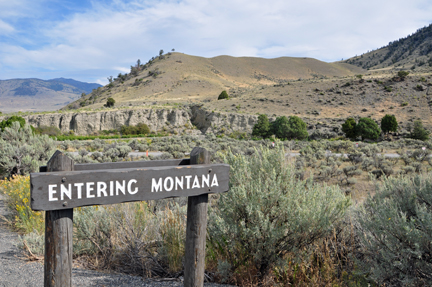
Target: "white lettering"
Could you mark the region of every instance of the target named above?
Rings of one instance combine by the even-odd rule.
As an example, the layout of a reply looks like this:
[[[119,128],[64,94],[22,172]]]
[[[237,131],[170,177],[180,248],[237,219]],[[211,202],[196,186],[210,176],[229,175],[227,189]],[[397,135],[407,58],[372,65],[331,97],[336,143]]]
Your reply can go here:
[[[84,185],[84,183],[75,183],[74,186],[77,187],[77,198],[80,199],[82,198],[82,188]]]
[[[132,185],[133,183],[137,183],[137,180],[133,179],[131,179],[128,183],[127,187],[129,194],[133,194],[132,195],[137,193],[138,191],[138,187],[134,187],[136,188],[132,191]]]
[[[54,195],[56,192],[57,191],[53,188],[55,188],[58,186],[55,184],[53,185],[48,185],[49,197],[49,201],[57,201],[58,199],[59,198],[55,198]]]
[[[211,185],[211,187],[215,186],[219,186],[216,174],[214,174]]]
[[[172,177],[167,177],[166,179],[165,177],[164,183],[164,187],[165,191],[169,192],[173,189],[174,185],[174,181]],[[169,185],[168,187],[168,183],[169,181]]]
[[[194,180],[192,187],[193,188],[200,188],[198,176],[196,174]]]
[[[151,192],[155,192],[162,191],[162,178],[159,178],[159,180],[157,183],[156,181],[153,177],[152,180],[152,185]]]
[[[93,187],[94,183],[94,182],[87,182],[86,185],[86,197],[89,198],[94,198],[95,196],[96,195],[89,193],[95,189]]]
[[[184,179],[183,177],[177,178],[179,177],[175,177],[175,190],[179,190],[178,189],[179,186],[182,190],[183,189],[183,185]]]
[[[114,181],[110,181],[110,196],[113,196],[114,194]]]
[[[63,199],[64,201],[64,197],[65,193],[66,195],[70,200],[72,197],[72,191],[71,184],[68,184],[68,188],[65,187],[64,184],[61,184],[61,196],[60,196],[62,201]]]
[[[202,186],[204,189],[204,184],[208,185],[206,186],[209,187],[210,174],[206,174],[208,175],[202,175]]]
[[[103,196],[107,196],[107,191],[106,193],[107,185],[105,182],[97,182],[97,197],[101,197],[102,192],[105,195]]]
[[[187,189],[190,189],[190,179],[193,177],[189,175],[190,176],[185,176],[185,177],[187,180]]]
[[[125,180],[123,180],[121,184],[119,181],[116,181],[116,195],[119,195],[119,191],[121,191],[125,196],[125,186],[126,188]]]

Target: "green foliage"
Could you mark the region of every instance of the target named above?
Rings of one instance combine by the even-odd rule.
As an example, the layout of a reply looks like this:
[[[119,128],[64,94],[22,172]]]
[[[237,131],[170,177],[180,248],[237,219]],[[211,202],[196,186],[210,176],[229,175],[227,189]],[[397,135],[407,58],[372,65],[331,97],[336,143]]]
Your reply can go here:
[[[350,203],[349,199],[345,197],[337,186],[331,187],[316,185],[309,181],[300,181],[295,178],[296,168],[288,162],[283,148],[270,149],[262,148],[249,157],[233,154],[230,150],[224,158],[224,162],[230,164],[230,191],[221,196],[210,217],[209,227],[210,249],[220,252],[220,262],[234,274],[248,266],[253,266],[262,279],[276,263],[281,261],[288,252],[296,251],[311,244],[327,235],[332,228],[333,224],[342,218]]]
[[[288,139],[294,139],[303,140],[308,138],[307,126],[305,122],[303,120],[296,116],[290,116],[288,123]]]
[[[272,128],[273,132],[278,138],[283,139],[296,139],[300,140],[307,139],[308,136],[306,123],[297,116],[290,116],[289,119],[285,116],[281,116],[276,118],[275,122],[272,123]]]
[[[430,132],[428,131],[424,128],[422,123],[421,120],[416,120],[415,122],[414,120],[414,125],[413,130],[411,134],[411,138],[420,140],[424,141],[428,139],[429,137]]]
[[[5,120],[1,121],[0,124],[0,131],[2,131],[7,127],[11,127],[13,122],[19,122],[20,126],[20,127],[24,127],[25,123],[26,123],[25,119],[19,116],[12,116]]]
[[[258,118],[258,122],[254,125],[252,133],[252,136],[262,137],[263,138],[267,138],[271,136],[271,128],[269,120],[266,114],[260,114]]]
[[[381,120],[381,128],[384,133],[387,133],[391,131],[394,132],[396,132],[398,127],[398,124],[395,116],[393,115],[386,114]]]
[[[7,127],[0,135],[0,146],[2,147],[0,150],[0,177],[9,177],[16,174],[22,175],[37,171],[40,165],[44,165],[53,154],[55,147],[55,142],[46,135],[35,135],[28,123],[21,128],[19,122],[13,122],[10,128]]]
[[[288,122],[289,121],[287,117],[285,116],[279,116],[281,117],[277,117],[275,121],[273,122],[271,126],[273,133],[277,138],[284,139],[288,138],[288,134],[287,132],[289,127]]]
[[[399,77],[403,80],[407,77],[410,72],[408,71],[399,71],[398,73],[398,77]]]
[[[111,97],[110,96],[107,100],[106,105],[106,107],[113,107],[115,103],[115,100]]]
[[[141,123],[139,123],[135,126],[128,126],[124,125],[121,127],[121,131],[122,135],[146,135],[150,133],[150,130],[147,124]]]
[[[369,118],[360,118],[358,123],[356,126],[356,131],[358,135],[362,137],[362,139],[370,139],[374,140],[378,139],[381,133],[381,131],[377,123],[373,120]]]
[[[226,91],[222,91],[220,95],[218,96],[218,100],[227,99],[229,99],[229,96],[227,92]]]
[[[41,126],[36,128],[35,129],[35,133],[41,135],[45,134],[51,137],[55,137],[61,135],[61,131],[59,128],[52,126]]]
[[[342,126],[342,130],[347,138],[355,139],[357,137],[356,122],[354,118],[348,118]]]
[[[375,281],[381,286],[432,286],[432,244],[432,174],[418,175],[411,178],[389,178],[381,185],[377,187],[376,195],[368,198],[358,212],[356,228],[360,240],[362,257],[358,262],[358,266]]]

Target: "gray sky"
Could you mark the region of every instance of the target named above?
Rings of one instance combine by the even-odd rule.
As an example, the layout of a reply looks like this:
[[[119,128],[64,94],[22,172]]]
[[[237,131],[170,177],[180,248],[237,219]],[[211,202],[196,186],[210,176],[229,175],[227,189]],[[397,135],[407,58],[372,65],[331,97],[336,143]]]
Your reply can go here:
[[[163,49],[166,53],[172,49],[186,54],[207,57],[222,55],[274,58],[283,56],[310,57],[329,62],[345,59],[386,45],[391,41],[407,36],[419,29],[432,23],[432,1],[428,0],[373,0],[352,1],[348,0],[287,0],[283,1],[229,0],[208,1],[204,0],[151,1],[141,0],[132,1],[82,0],[0,0],[0,79],[21,78],[34,78],[49,79],[59,77],[71,78],[82,81],[106,84],[108,76],[113,76],[130,71],[130,66],[135,64],[138,58],[144,63]]]

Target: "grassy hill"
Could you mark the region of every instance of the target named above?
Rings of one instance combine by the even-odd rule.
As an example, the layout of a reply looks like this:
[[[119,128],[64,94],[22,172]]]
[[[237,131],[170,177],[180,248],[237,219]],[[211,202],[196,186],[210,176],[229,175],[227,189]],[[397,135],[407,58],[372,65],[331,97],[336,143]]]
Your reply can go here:
[[[70,79],[61,78],[49,80],[42,80],[33,78],[31,79],[18,79],[0,80],[0,111],[5,112],[28,111],[40,111],[57,110],[70,102],[74,101],[80,97],[82,93],[90,93],[94,89],[99,87],[102,85],[81,82]]]
[[[180,53],[170,53],[150,61],[144,65],[138,64],[131,67],[131,73],[114,78],[112,83],[69,105],[65,108],[75,108],[86,106],[93,108],[100,108],[105,104],[108,97],[113,97],[118,105],[146,105],[154,102],[171,104],[176,103],[205,102],[213,100],[224,90],[231,94],[248,97],[256,93],[256,90],[303,79],[327,79],[337,77],[351,76],[357,73],[361,73],[363,69],[344,63],[328,63],[308,58],[295,58],[285,57],[274,59],[265,59],[261,58],[220,56],[212,58],[207,58],[192,56]]]

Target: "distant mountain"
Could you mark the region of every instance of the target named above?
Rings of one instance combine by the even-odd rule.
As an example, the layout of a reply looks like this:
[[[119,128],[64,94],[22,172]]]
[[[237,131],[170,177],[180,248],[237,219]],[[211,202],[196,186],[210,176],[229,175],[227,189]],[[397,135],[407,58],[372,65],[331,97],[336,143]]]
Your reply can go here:
[[[28,79],[18,79],[0,80],[0,112],[31,111],[43,111],[56,110],[69,103],[81,97],[83,93],[88,94],[102,85],[94,83],[87,83],[74,80],[61,78],[48,80],[44,80],[33,78]]]
[[[94,89],[98,89],[96,88],[101,87],[101,85],[96,83],[90,83],[82,82],[71,79],[60,78],[56,78],[56,79],[49,80],[47,81],[54,82],[59,82],[73,86],[81,90],[86,93],[86,94],[91,92]]]
[[[376,50],[342,61],[366,69],[410,69],[431,70],[432,64],[432,23],[429,26],[419,29],[413,34],[395,41],[391,42],[386,46]]]

